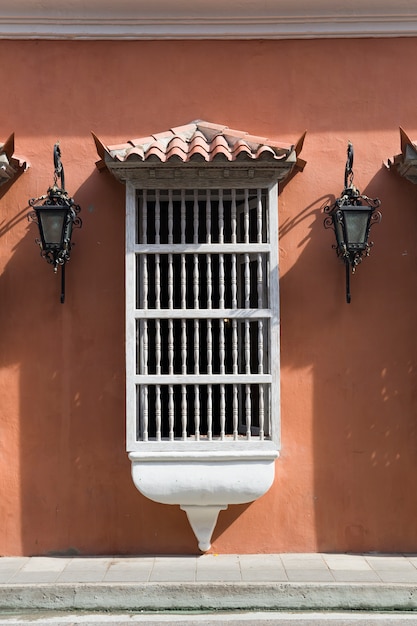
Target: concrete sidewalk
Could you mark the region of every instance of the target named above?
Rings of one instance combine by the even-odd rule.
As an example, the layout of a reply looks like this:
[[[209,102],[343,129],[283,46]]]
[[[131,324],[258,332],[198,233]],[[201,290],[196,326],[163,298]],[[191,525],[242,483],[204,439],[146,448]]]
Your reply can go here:
[[[0,611],[35,609],[44,610],[115,611],[278,611],[354,610],[359,611],[417,611],[417,555],[296,554],[263,555],[142,556],[138,557],[42,557],[0,557]]]

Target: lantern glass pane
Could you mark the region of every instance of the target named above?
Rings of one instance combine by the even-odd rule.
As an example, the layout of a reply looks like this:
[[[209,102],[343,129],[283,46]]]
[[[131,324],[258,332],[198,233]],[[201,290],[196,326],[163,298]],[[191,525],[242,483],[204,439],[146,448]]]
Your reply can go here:
[[[371,211],[369,210],[360,209],[356,210],[352,210],[344,211],[346,244],[360,244],[364,245],[366,243],[369,219]]]
[[[63,231],[66,220],[67,210],[61,210],[47,209],[39,211],[39,219],[43,234],[43,237],[45,245],[60,246],[63,240]]]

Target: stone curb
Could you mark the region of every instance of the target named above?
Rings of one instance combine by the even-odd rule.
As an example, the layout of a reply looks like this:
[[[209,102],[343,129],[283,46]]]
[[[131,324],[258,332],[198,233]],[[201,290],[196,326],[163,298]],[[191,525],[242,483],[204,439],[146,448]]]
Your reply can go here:
[[[417,611],[417,585],[398,583],[276,583],[197,583],[77,583],[0,585],[0,610],[44,610],[119,611],[167,611],[171,610],[200,611],[256,610],[279,611],[349,610],[354,611]]]

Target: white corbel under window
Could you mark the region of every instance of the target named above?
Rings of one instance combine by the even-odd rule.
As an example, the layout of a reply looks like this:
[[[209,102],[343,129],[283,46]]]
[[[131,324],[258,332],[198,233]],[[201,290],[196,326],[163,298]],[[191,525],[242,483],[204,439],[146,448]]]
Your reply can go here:
[[[185,511],[202,551],[208,550],[219,512],[229,505],[251,502],[263,495],[273,483],[275,462],[280,450],[279,294],[278,245],[278,180],[287,176],[298,163],[294,147],[263,160],[244,154],[242,159],[229,162],[201,159],[226,132],[212,125],[203,140],[199,135],[205,129],[202,122],[192,135],[201,141],[198,160],[145,161],[130,160],[123,154],[101,149],[101,155],[111,171],[126,182],[126,351],[127,449],[132,465],[133,481],[141,493],[159,503],[178,505]],[[178,133],[171,131],[174,137],[158,146],[169,156],[169,147],[178,148]],[[233,156],[228,140],[219,151],[224,156]],[[187,143],[188,154],[195,148],[188,132]]]

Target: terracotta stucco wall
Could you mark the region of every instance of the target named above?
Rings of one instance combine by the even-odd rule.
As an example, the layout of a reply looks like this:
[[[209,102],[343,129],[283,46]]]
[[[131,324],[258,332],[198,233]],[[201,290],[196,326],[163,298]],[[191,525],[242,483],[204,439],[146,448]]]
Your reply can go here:
[[[182,511],[150,502],[135,491],[124,444],[124,188],[107,173],[97,173],[91,129],[108,145],[201,118],[290,143],[309,130],[302,155],[309,164],[280,194],[280,231],[282,351],[282,454],[276,465],[276,482],[266,496],[249,506],[233,506],[221,514],[213,538],[213,552],[336,551],[417,551],[417,407],[415,322],[417,315],[417,188],[384,168],[382,162],[399,151],[399,124],[417,139],[417,78],[410,60],[417,53],[416,39],[360,40],[209,42],[0,42],[2,96],[0,141],[16,133],[15,153],[31,161],[31,168],[9,188],[0,190],[0,553],[9,555],[78,552],[83,554],[124,553],[195,553],[196,541]],[[342,192],[347,140],[353,141],[355,182],[362,192],[382,200],[383,223],[373,229],[374,250],[352,280],[352,304],[344,302],[344,270],[332,249],[333,234],[323,229],[322,204]],[[52,146],[60,139],[67,189],[82,207],[83,229],[75,232],[76,245],[67,272],[67,302],[59,303],[59,279],[37,253],[35,228],[26,222],[27,199],[44,193],[53,180]]]

